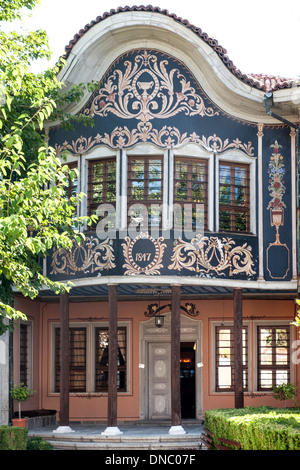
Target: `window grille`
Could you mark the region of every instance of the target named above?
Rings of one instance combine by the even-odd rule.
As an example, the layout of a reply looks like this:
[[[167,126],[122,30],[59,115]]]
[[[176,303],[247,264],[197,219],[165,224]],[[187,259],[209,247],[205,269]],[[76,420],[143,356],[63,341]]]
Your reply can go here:
[[[221,326],[216,328],[216,391],[234,391],[234,327]],[[248,331],[246,327],[243,327],[243,386],[244,390],[248,390]]]
[[[69,328],[70,354],[70,392],[86,392],[86,328]],[[60,328],[56,328],[55,331],[55,392],[60,392]]]
[[[96,358],[95,365],[95,391],[108,391],[108,355],[109,335],[108,328],[99,328],[101,327],[95,329]],[[118,336],[118,361],[117,384],[117,391],[127,391],[127,379],[126,360],[127,352],[126,327],[120,327],[117,332]]]
[[[258,326],[258,332],[257,336],[258,340],[258,390],[271,390],[274,385],[286,384],[290,382],[290,331],[289,327],[278,327]]]
[[[29,382],[29,336],[28,332],[29,326],[22,323],[20,325],[20,382],[29,387],[30,383]]]

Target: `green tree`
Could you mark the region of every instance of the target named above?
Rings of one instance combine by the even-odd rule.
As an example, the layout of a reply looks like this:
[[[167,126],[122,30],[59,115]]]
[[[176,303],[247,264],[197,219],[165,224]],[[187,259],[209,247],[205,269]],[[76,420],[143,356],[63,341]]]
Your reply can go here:
[[[56,156],[54,149],[47,147],[43,129],[45,121],[58,116],[67,124],[71,123],[70,116],[64,115],[61,106],[63,102],[80,98],[84,88],[83,84],[69,91],[62,92],[62,84],[57,81],[57,73],[62,63],[37,75],[29,71],[32,63],[35,59],[50,58],[47,36],[44,31],[29,32],[26,36],[15,31],[4,32],[1,25],[21,17],[25,8],[32,10],[39,0],[0,0],[0,198],[0,335],[8,328],[8,321],[25,316],[13,306],[12,286],[16,286],[20,293],[34,299],[42,287],[46,286],[58,294],[69,287],[52,281],[43,275],[41,261],[53,247],[71,249],[73,237],[80,243],[83,235],[80,229],[83,223],[91,224],[91,218],[76,218],[74,210],[84,195],[80,194],[68,198],[66,190],[69,182],[77,176],[75,171],[70,169]]]

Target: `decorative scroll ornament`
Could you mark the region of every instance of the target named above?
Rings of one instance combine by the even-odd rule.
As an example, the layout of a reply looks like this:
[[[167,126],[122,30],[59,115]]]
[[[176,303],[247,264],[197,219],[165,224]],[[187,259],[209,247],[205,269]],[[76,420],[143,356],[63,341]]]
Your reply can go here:
[[[276,244],[280,244],[279,235],[279,228],[284,222],[284,209],[286,206],[283,200],[283,196],[285,193],[285,187],[283,184],[283,178],[285,173],[285,169],[283,161],[283,157],[280,152],[281,144],[280,146],[276,140],[275,144],[270,146],[273,150],[272,156],[270,157],[269,168],[269,188],[270,194],[272,198],[267,208],[270,212],[271,221],[271,225],[276,227]]]
[[[55,145],[55,149],[58,154],[66,150],[74,154],[82,154],[90,150],[97,145],[104,144],[112,148],[117,149],[128,148],[134,145],[138,142],[151,142],[161,147],[168,148],[174,148],[189,143],[196,143],[208,151],[220,153],[230,149],[237,149],[241,150],[250,156],[254,156],[254,149],[251,142],[245,143],[241,142],[238,138],[230,142],[229,139],[223,140],[215,134],[208,137],[203,136],[201,137],[194,132],[190,134],[186,133],[181,133],[178,128],[170,126],[164,126],[159,130],[153,128],[150,122],[145,123],[139,122],[136,129],[131,130],[127,127],[117,127],[109,134],[102,135],[98,134],[94,137],[80,137],[70,143],[66,141],[61,145]]]
[[[190,241],[192,242],[186,242],[179,238],[173,250],[173,254],[171,258],[172,263],[169,267],[170,270],[180,270],[185,269],[199,273],[208,273],[213,272],[219,275],[225,275],[224,271],[229,269],[229,277],[238,274],[245,273],[249,276],[254,275],[255,271],[252,268],[254,264],[252,257],[252,248],[246,243],[241,246],[235,246],[235,241],[230,238],[223,237],[221,241],[218,237],[209,237],[198,235]]]
[[[83,114],[93,117],[97,115],[104,117],[111,113],[122,119],[136,119],[145,123],[153,119],[167,119],[181,112],[187,115],[213,116],[220,113],[214,111],[211,107],[206,107],[203,99],[196,91],[189,80],[176,68],[169,67],[169,61],[165,59],[159,61],[157,56],[146,49],[143,53],[137,53],[130,61],[130,57],[124,63],[126,70],[116,69],[108,78],[93,100],[90,106],[84,110]]]
[[[79,244],[73,239],[73,248],[69,252],[65,249],[54,251],[51,264],[52,268],[51,274],[59,274],[74,275],[79,272],[83,272],[85,274],[91,273],[92,274],[97,271],[106,270],[116,267],[114,263],[115,257],[111,240],[107,238],[106,240],[99,242],[98,238],[93,236],[85,238],[85,241]]]
[[[160,237],[156,240],[147,233],[141,233],[133,240],[129,237],[125,238],[126,243],[122,243],[124,257],[126,262],[122,267],[127,269],[124,274],[127,275],[137,275],[141,274],[152,275],[156,275],[160,274],[160,269],[163,267],[162,260],[166,244],[162,242],[164,241],[163,237]],[[145,241],[146,241],[148,246],[146,246]]]
[[[266,260],[268,273],[272,279],[285,279],[290,271],[290,251],[288,246],[280,241],[279,227],[284,225],[284,209],[287,207],[283,201],[283,197],[286,189],[284,185],[284,180],[285,170],[284,159],[280,152],[281,145],[278,144],[275,140],[275,144],[270,146],[273,150],[269,165],[269,190],[271,199],[267,208],[270,212],[270,222],[272,227],[275,226],[276,232],[274,243],[270,243],[266,251],[267,253]]]

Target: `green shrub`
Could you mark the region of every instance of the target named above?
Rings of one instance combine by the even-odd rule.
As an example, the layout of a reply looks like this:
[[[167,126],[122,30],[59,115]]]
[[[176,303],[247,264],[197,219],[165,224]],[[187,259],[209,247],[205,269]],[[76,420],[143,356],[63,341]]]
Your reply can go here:
[[[28,440],[27,445],[27,450],[53,450],[53,446],[47,441],[43,439],[40,437],[36,436]]]
[[[293,385],[288,383],[289,384],[281,384],[277,386],[273,386],[272,388],[273,394],[272,394],[274,398],[279,400],[284,401],[284,405],[286,408],[286,404],[287,400],[291,399],[293,401],[294,405],[295,406],[296,406],[296,402],[295,398],[297,394],[297,389],[298,388]]]
[[[0,450],[26,450],[28,430],[25,428],[9,426],[4,425],[0,427]]]
[[[226,409],[208,410],[205,414],[205,426],[214,434],[214,441],[220,437],[226,438],[240,442],[243,450],[300,450],[300,410],[293,408],[286,408],[282,409],[267,407],[261,407],[255,408],[250,407],[239,409]]]

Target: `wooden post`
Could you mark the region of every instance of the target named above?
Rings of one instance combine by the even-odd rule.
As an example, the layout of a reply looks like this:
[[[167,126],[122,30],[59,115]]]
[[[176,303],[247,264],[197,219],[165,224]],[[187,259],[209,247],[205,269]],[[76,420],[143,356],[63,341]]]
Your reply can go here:
[[[234,289],[233,293],[234,307],[234,379],[235,401],[235,408],[244,408],[243,380],[243,341],[242,318],[242,289]]]
[[[185,433],[181,426],[181,407],[180,384],[180,312],[181,290],[181,286],[172,286],[171,315],[171,398],[172,420],[172,426],[168,433],[173,434],[180,434]]]
[[[118,346],[117,323],[117,285],[109,285],[108,288],[109,312],[109,347],[108,355],[109,353],[108,364],[108,410],[107,429],[101,434],[106,435],[115,435],[122,434],[117,427],[117,384],[118,362]]]
[[[60,361],[60,426],[69,426],[69,398],[70,376],[69,332],[69,295],[66,291],[65,293],[60,294],[60,350],[61,354]]]

